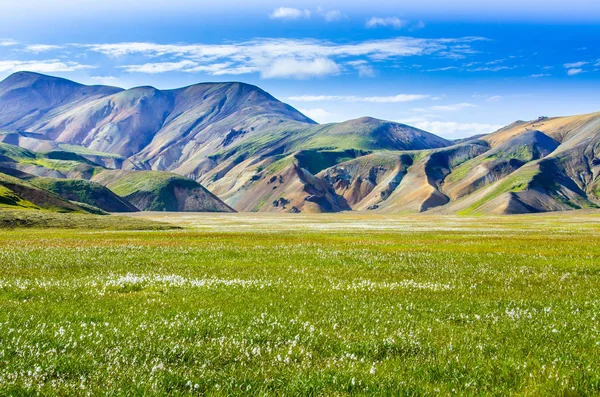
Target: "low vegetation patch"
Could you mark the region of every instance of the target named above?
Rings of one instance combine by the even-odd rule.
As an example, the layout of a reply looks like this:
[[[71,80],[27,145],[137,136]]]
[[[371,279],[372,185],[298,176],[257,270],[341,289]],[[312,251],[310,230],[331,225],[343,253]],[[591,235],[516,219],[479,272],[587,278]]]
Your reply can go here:
[[[162,230],[175,229],[178,227],[164,222],[158,222],[113,215],[109,216],[85,214],[75,214],[59,213],[41,210],[7,209],[0,209],[0,229],[26,228],[47,229],[80,229],[129,230]],[[55,233],[51,231],[47,233]]]
[[[600,225],[599,212],[557,214],[484,218],[345,214],[330,215],[198,214],[139,214],[128,221],[168,220],[185,226],[182,230],[134,231],[112,230],[127,224],[124,217],[68,216],[81,227],[76,230],[26,229],[0,231],[0,395],[257,395],[595,395],[600,384],[599,351]],[[113,225],[98,230],[96,220]],[[61,222],[68,218],[60,215],[51,222]]]

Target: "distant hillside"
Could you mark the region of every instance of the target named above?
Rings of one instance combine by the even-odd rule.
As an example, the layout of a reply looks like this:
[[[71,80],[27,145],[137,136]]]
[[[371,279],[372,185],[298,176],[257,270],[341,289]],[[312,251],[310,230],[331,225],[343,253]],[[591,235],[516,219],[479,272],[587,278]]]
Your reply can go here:
[[[43,119],[50,119],[57,116],[67,109],[85,104],[96,99],[122,91],[120,88],[100,86],[86,86],[64,79],[28,72],[22,72],[11,75],[0,83],[0,129],[15,130],[26,130],[32,125]]]
[[[389,212],[437,212],[467,214],[509,214],[599,207],[600,203],[600,114],[538,119],[530,122],[516,122],[494,133],[452,142],[407,125],[365,117],[344,122],[320,125],[255,86],[242,83],[204,83],[173,90],[158,90],[152,87],[139,87],[127,90],[111,87],[85,86],[63,79],[23,72],[11,76],[0,83],[0,141],[20,148],[0,146],[0,166],[39,176],[97,181],[140,210],[304,212],[368,211]]]
[[[106,170],[95,176],[93,180],[106,186],[117,194],[124,198],[143,211],[170,211],[203,212],[235,212],[232,208],[227,205],[195,181],[171,173],[152,171],[118,171]]]
[[[90,205],[101,209],[107,212],[135,212],[140,211],[134,205],[125,199],[120,197],[107,188],[97,183],[89,181],[77,179],[34,178],[31,182],[34,185],[55,193],[64,198],[73,201]]]
[[[232,212],[232,209],[204,188],[196,181],[174,174],[156,171],[124,171],[108,170],[76,154],[62,151],[39,153],[11,145],[0,143],[0,205],[32,209],[46,209],[61,212],[90,212],[94,213],[113,212],[135,212],[140,210],[213,212],[217,211]],[[95,179],[114,188],[114,191],[98,183],[80,178],[95,178]]]
[[[0,172],[0,208],[19,208],[24,209],[47,210],[56,212],[73,213],[90,213],[99,214],[104,213],[100,209],[70,201],[54,193],[23,180]]]

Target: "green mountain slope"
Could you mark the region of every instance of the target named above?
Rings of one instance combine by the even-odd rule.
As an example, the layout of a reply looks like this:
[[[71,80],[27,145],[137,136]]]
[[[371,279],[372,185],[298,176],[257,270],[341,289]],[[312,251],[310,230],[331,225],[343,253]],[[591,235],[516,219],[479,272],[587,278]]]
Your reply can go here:
[[[231,212],[235,211],[195,181],[171,173],[152,171],[117,171],[107,170],[100,173],[93,178],[94,181],[104,185],[120,196],[125,198],[139,209],[145,211],[176,211]]]
[[[126,200],[120,197],[107,188],[97,183],[85,180],[75,179],[36,178],[35,178],[30,182],[34,185],[55,193],[64,198],[73,201],[90,205],[101,209],[108,212],[137,212],[138,210],[135,206]]]
[[[57,212],[86,213],[102,213],[102,211],[92,207],[75,203],[68,200],[54,193],[28,182],[0,172],[0,207],[45,210]]]
[[[0,144],[0,172],[10,175],[28,186],[35,187],[54,193],[63,199],[77,202],[79,207],[92,206],[108,212],[133,212],[141,210],[180,211],[222,211],[231,212],[231,208],[205,189],[197,182],[178,175],[156,171],[120,171],[108,170],[77,154],[63,151],[40,153],[6,144]],[[80,178],[96,178],[104,184],[114,186],[116,193],[101,184]],[[120,196],[130,196],[134,202]],[[22,203],[24,207],[29,203]],[[47,175],[54,176],[50,179]]]

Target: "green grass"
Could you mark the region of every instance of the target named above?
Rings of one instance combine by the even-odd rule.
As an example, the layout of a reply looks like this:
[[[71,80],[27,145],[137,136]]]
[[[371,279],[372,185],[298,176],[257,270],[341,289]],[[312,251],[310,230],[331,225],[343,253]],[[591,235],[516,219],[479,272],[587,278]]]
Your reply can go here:
[[[451,182],[455,183],[461,180],[466,177],[469,172],[476,167],[490,161],[494,159],[490,157],[480,158],[482,157],[477,157],[472,159],[465,161],[453,168],[450,174],[448,175],[447,180]]]
[[[531,161],[534,157],[533,147],[529,145],[522,145],[515,147],[511,147],[509,151],[499,151],[492,154],[487,157],[491,159],[496,158],[512,159],[516,159],[521,160],[527,162]]]
[[[59,160],[40,157],[33,159],[25,159],[20,161],[20,163],[25,164],[29,164],[34,165],[52,170],[67,172],[83,171],[88,169],[93,172],[95,172],[95,169],[101,167],[95,167],[88,164],[77,161],[67,160]]]
[[[178,207],[177,189],[186,189],[202,191],[206,194],[206,211],[210,208],[217,210],[218,203],[210,198],[210,194],[198,182],[173,173],[157,171],[137,171],[124,174],[118,177],[112,178],[100,175],[101,179],[107,182],[105,186],[118,195],[125,198],[142,210],[153,211],[176,211]]]
[[[45,168],[56,171],[63,172],[89,172],[92,176],[103,169],[92,162],[80,156],[77,152],[61,151],[54,151],[46,153],[39,153],[8,144],[0,143],[0,155],[7,157],[18,163],[25,165],[32,165]]]
[[[80,155],[84,155],[102,157],[107,158],[124,159],[121,155],[106,152],[96,151],[83,146],[77,145],[66,144],[60,143],[62,144],[57,145],[63,150],[75,153]]]
[[[52,192],[46,190],[27,181],[16,178],[6,174],[0,173],[0,203],[4,207],[17,207],[29,209],[41,209],[59,212],[69,212],[84,213],[89,212],[89,208],[84,208],[61,197]]]
[[[94,200],[99,196],[105,193],[106,189],[105,187],[99,184],[85,180],[75,179],[62,179],[38,177],[31,181],[34,185],[62,196],[68,193],[75,195],[77,197],[75,201],[86,203],[92,205]]]
[[[110,183],[108,186],[113,192],[123,197],[130,195],[137,192],[152,192],[157,193],[173,181],[179,181],[194,187],[198,186],[196,182],[172,173],[155,171],[140,171],[126,174],[115,181]]]
[[[466,209],[459,212],[460,215],[468,215],[476,213],[479,208],[504,193],[511,192],[517,192],[525,190],[529,185],[534,177],[538,174],[539,170],[533,166],[528,169],[521,169],[499,181],[493,188],[493,189]]]
[[[304,150],[294,155],[300,167],[306,169],[311,173],[315,175],[322,170],[343,162],[368,154],[368,152],[359,151],[355,150],[335,151]]]
[[[335,215],[179,214],[140,214],[133,219],[171,220],[186,227],[176,231],[138,231],[27,229],[0,231],[0,395],[248,395],[574,395],[592,395],[600,393],[600,330],[598,326],[600,275],[600,213],[577,213],[487,218],[339,214]]]
[[[72,214],[58,213],[50,211],[17,209],[0,209],[0,230],[5,229],[15,229],[20,230],[16,233],[22,233],[22,228],[36,228],[63,229],[84,229],[88,231],[93,230],[168,230],[176,228],[176,226],[162,222],[156,222],[120,216],[105,216],[85,214]]]
[[[20,197],[10,189],[4,186],[0,185],[0,207],[17,207],[26,208],[37,209],[40,208],[28,201]]]
[[[268,175],[270,175],[278,173],[282,171],[293,164],[296,160],[294,156],[293,155],[289,155],[289,156],[284,157],[274,162],[267,167],[266,166],[265,173]]]
[[[32,159],[36,157],[36,153],[26,149],[13,145],[2,143],[0,143],[0,155],[8,157],[14,160],[27,159],[27,158]]]

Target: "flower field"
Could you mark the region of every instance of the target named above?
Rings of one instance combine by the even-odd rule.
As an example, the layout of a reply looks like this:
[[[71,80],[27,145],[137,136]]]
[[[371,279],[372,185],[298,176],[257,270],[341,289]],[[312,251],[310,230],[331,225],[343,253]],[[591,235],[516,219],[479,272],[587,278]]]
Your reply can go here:
[[[343,215],[176,214],[136,213],[137,221],[151,219],[181,225],[179,230],[18,229],[0,230],[0,395],[263,395],[418,395],[441,394],[482,395],[575,395],[600,394],[600,213],[575,212],[562,214],[494,217]]]

